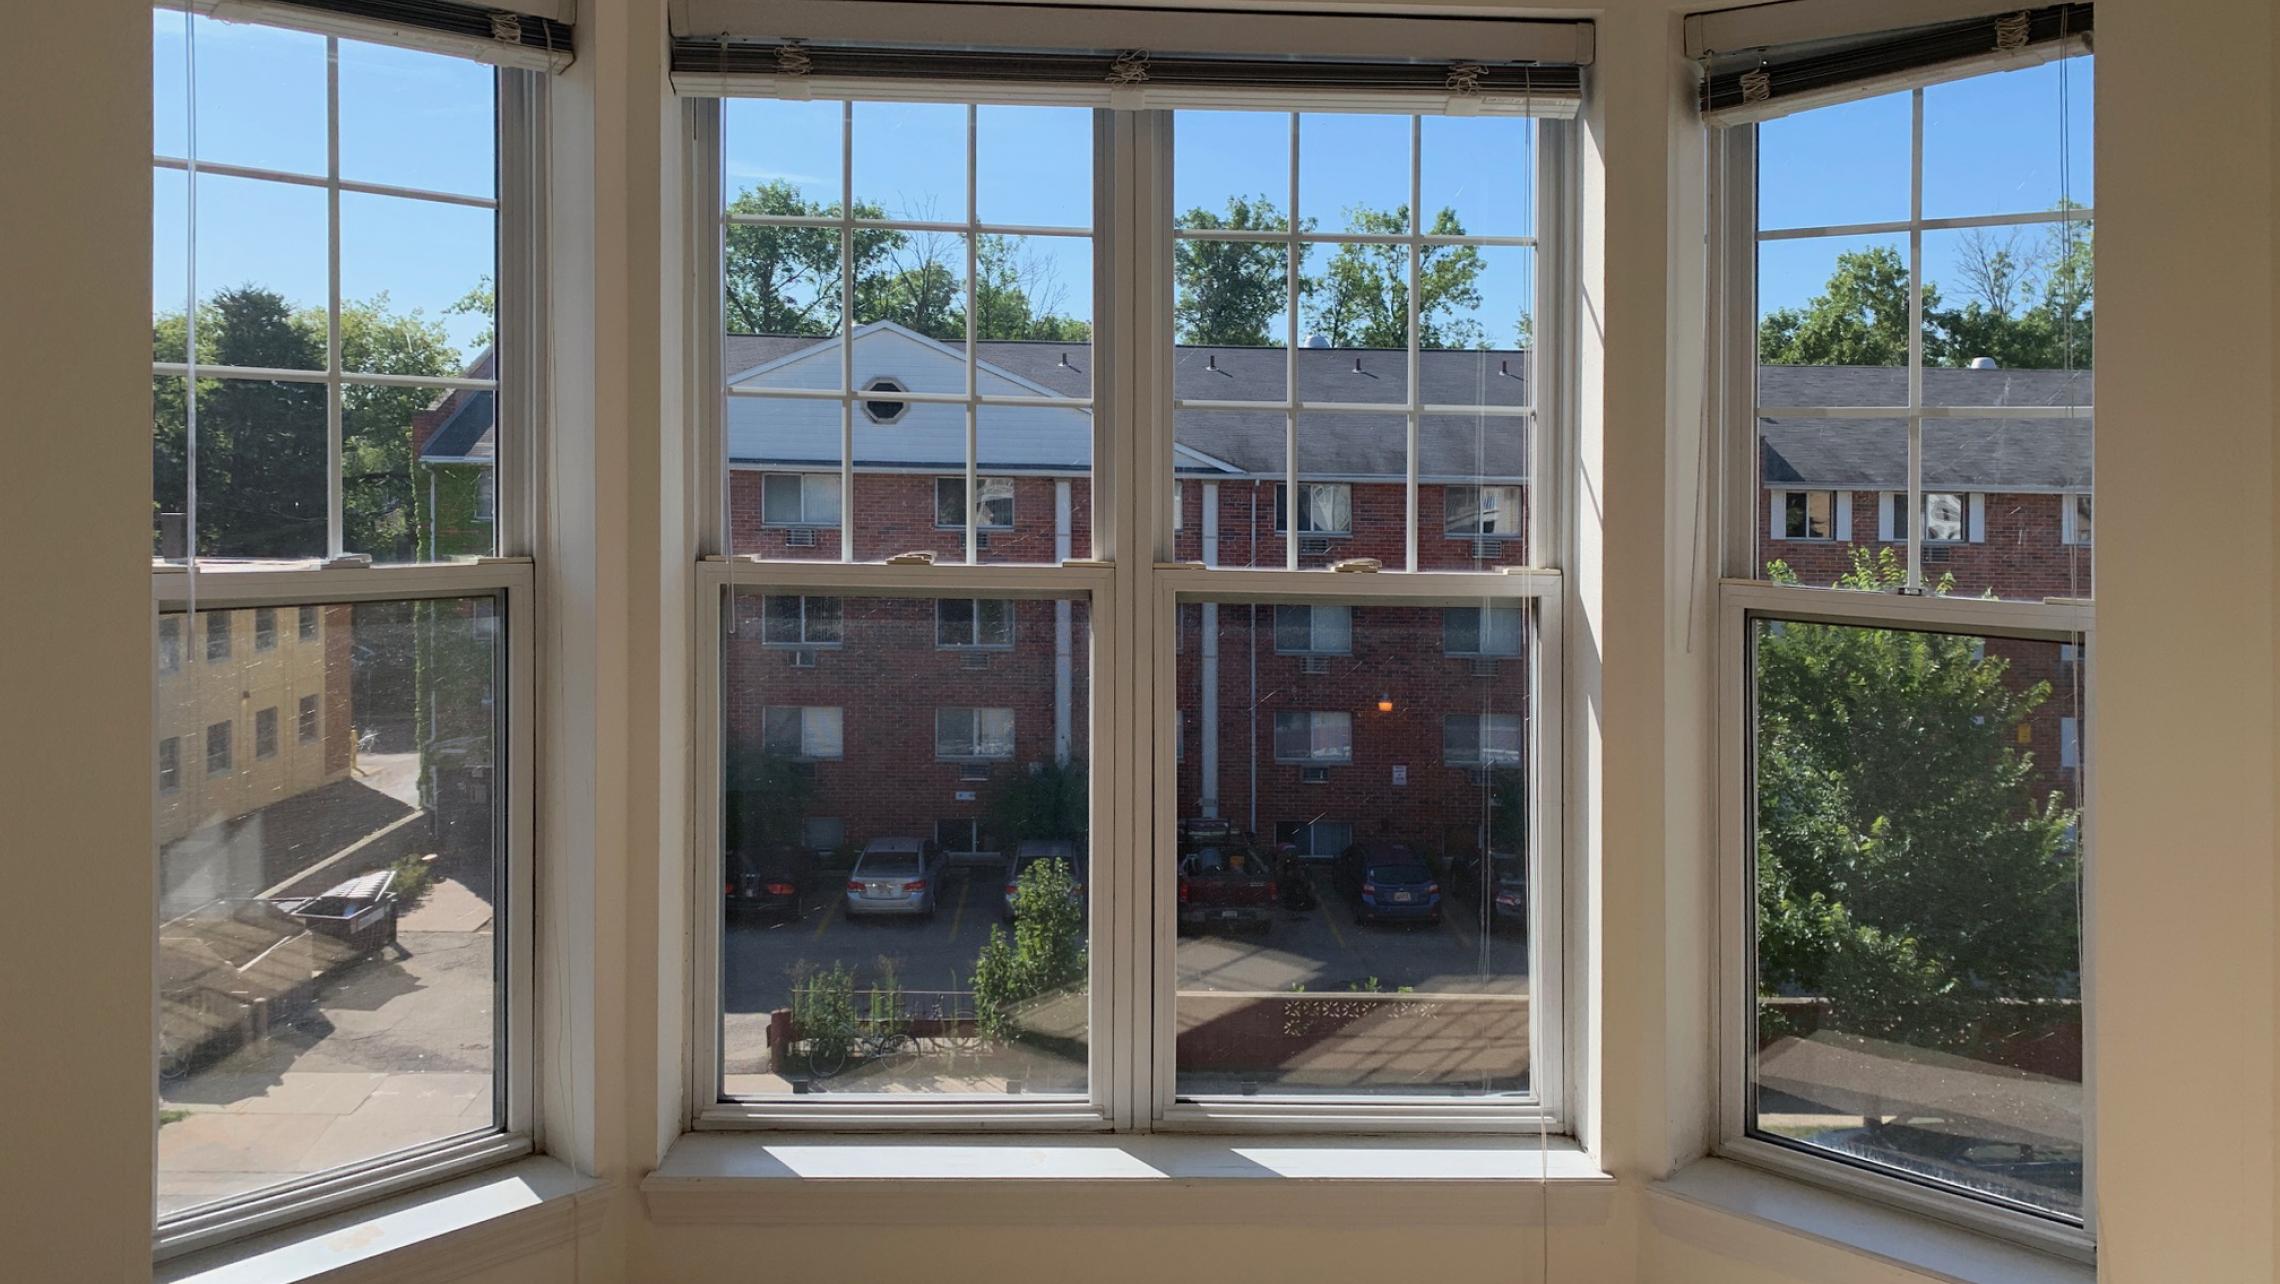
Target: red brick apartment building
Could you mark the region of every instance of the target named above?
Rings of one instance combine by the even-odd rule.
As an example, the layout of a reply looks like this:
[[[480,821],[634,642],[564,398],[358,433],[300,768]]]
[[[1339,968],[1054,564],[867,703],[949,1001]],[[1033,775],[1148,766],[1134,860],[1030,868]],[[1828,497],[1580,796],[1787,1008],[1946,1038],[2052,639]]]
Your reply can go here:
[[[1512,828],[1495,769],[1523,767],[1532,742],[1528,622],[1519,610],[1188,605],[1178,621],[1177,765],[1181,814],[1223,816],[1317,856],[1372,835],[1453,851]],[[770,598],[744,593],[727,653],[729,743],[794,757],[810,780],[810,843],[827,847],[895,834],[936,838],[952,850],[996,850],[985,821],[993,796],[1017,774],[1085,756],[1090,649],[1082,603]],[[1180,347],[1174,368],[1180,399],[1277,407],[1179,411],[1175,424],[1176,556],[1224,567],[1284,566],[1287,549],[1285,382],[1294,365],[1302,401],[1358,407],[1299,416],[1299,566],[1366,557],[1404,564],[1407,362],[1402,351]],[[2090,573],[2090,418],[2009,420],[1928,418],[1924,434],[1925,575],[1954,577],[1954,592],[2031,598],[2087,596]],[[837,401],[768,394],[839,387],[841,350],[833,338],[729,335],[725,349],[732,547],[769,558],[840,558],[842,425]],[[964,393],[964,351],[886,322],[859,327],[849,362],[862,399],[852,419],[854,557],[866,561],[914,550],[964,557],[964,407],[895,399],[898,392]],[[1420,353],[1421,406],[1419,426],[1419,563],[1430,570],[1523,565],[1529,494],[1525,351]],[[1833,584],[1858,549],[1906,552],[1907,434],[1903,419],[1767,418],[1761,427],[1756,562],[1783,562],[1806,584]],[[984,405],[976,417],[978,557],[987,562],[1051,562],[1090,554],[1090,414],[1082,405]],[[2070,787],[2079,762],[2076,648],[1990,643],[2021,682],[2050,680],[2054,692],[2023,730],[2047,789]],[[1069,399],[1091,395],[1091,351],[1081,343],[981,342],[974,379],[983,394]],[[1926,404],[1937,407],[2089,404],[2087,372],[1938,368],[1925,373]],[[1855,367],[1765,367],[1759,397],[1766,406],[1878,406],[1906,402],[1905,370]]]

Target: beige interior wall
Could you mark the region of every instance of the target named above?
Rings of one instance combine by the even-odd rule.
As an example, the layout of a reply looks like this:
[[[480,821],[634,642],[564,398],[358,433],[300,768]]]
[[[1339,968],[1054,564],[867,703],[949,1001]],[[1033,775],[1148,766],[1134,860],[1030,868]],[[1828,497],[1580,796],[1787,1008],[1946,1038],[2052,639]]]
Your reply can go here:
[[[9,389],[0,413],[0,815],[0,1252],[0,1277],[28,1280],[119,1281],[147,1277],[154,1146],[152,953],[152,667],[149,341],[150,148],[149,9],[133,0],[92,0],[80,5],[9,5],[0,56],[0,375]]]
[[[2273,175],[2279,53],[2266,0],[2107,0],[2100,25],[2099,181],[2106,357],[2102,385],[2097,881],[2092,897],[2104,1276],[2112,1280],[2268,1281],[2275,1267],[2274,850],[2276,495]],[[556,426],[568,448],[550,482],[556,531],[543,781],[559,803],[545,836],[548,1146],[619,1183],[608,1218],[574,1252],[483,1279],[1004,1278],[1172,1278],[1536,1280],[1546,1243],[1521,1225],[1435,1232],[1431,1253],[1307,1215],[1286,1197],[1257,1199],[1255,1225],[1029,1228],[975,1221],[888,1231],[805,1225],[695,1228],[650,1223],[635,1189],[675,1118],[682,951],[671,738],[686,640],[673,632],[674,503],[686,460],[659,453],[673,431],[669,202],[654,195],[673,169],[658,40],[665,0],[592,0],[580,13],[582,55],[556,95]],[[5,816],[0,985],[0,1240],[12,1279],[142,1279],[151,1150],[148,1005],[125,1002],[149,977],[149,692],[147,599],[147,10],[133,0],[13,6],[1,55],[0,356],[12,390],[0,417],[0,583],[17,609],[0,636],[0,727],[41,726],[39,742],[0,736],[0,816]],[[1672,0],[1624,0],[1604,6],[1585,227],[1603,229],[1586,265],[1586,523],[1578,638],[1609,697],[1590,701],[1597,913],[1604,919],[1593,1021],[1613,1069],[1590,1083],[1595,1139],[1626,1184],[1602,1218],[1552,1229],[1550,1280],[1728,1284],[1907,1280],[1828,1246],[1731,1220],[1653,1217],[1642,1184],[1697,1150],[1708,1125],[1703,1083],[1711,934],[1700,862],[1702,667],[1687,643],[1689,529],[1671,504],[1691,490],[1700,160],[1684,112]]]

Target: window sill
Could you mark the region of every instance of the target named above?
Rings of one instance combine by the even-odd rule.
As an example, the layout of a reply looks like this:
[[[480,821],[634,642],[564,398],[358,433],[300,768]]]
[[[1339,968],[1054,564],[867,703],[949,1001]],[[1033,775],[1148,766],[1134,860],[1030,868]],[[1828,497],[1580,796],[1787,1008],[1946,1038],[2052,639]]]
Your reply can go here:
[[[2096,1268],[1967,1230],[1942,1221],[1832,1191],[1727,1160],[1707,1157],[1650,1186],[1650,1217],[1661,1232],[1719,1254],[1749,1260],[1765,1252],[1736,1231],[1735,1218],[1782,1231],[1822,1246],[1831,1256],[1826,1278],[1860,1279],[1863,1258],[1924,1278],[1956,1284],[2095,1284]],[[1795,1254],[1780,1257],[1794,1274]]]
[[[296,1284],[305,1280],[341,1284],[457,1279],[481,1267],[515,1261],[582,1234],[601,1210],[608,1183],[579,1175],[557,1159],[531,1157],[500,1167],[293,1226],[207,1249],[159,1264],[154,1273],[156,1284]]]
[[[712,1133],[683,1135],[640,1187],[651,1218],[658,1223],[870,1225],[882,1199],[894,1199],[898,1218],[953,1225],[1254,1224],[1349,1226],[1361,1220],[1443,1225],[1599,1221],[1610,1213],[1616,1183],[1573,1143],[1481,1139],[1212,1137],[1164,1134],[1109,1137],[803,1138]]]

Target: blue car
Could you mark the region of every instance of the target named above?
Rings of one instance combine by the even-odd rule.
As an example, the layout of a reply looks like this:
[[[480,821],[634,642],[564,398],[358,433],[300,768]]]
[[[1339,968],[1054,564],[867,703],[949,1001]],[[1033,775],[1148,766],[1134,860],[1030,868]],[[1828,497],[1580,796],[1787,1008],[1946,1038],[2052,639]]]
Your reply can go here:
[[[1438,924],[1442,917],[1442,888],[1425,861],[1404,844],[1392,842],[1364,842],[1348,847],[1333,866],[1333,881],[1348,900],[1357,923],[1373,921],[1405,921]]]

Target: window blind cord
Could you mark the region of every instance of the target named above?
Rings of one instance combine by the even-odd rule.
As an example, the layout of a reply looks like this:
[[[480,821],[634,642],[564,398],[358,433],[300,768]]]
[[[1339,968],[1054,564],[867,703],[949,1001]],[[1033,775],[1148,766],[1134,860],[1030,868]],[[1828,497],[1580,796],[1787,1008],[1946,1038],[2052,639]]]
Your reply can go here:
[[[198,382],[197,287],[196,267],[199,160],[195,59],[196,23],[190,9],[183,10],[184,37],[186,189],[185,248],[185,450],[184,547],[186,615],[186,631],[196,620],[197,588],[198,427],[197,422]]]

